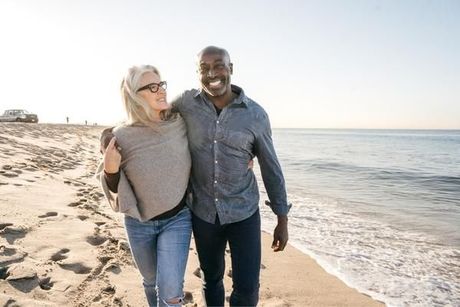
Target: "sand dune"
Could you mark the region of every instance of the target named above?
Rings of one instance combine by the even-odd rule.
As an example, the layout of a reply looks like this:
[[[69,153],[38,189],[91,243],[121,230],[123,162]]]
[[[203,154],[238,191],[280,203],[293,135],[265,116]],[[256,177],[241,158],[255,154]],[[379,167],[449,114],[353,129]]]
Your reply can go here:
[[[0,305],[5,306],[146,306],[140,277],[132,262],[122,223],[122,216],[110,210],[93,175],[100,158],[98,136],[103,127],[66,125],[1,123],[0,131]],[[270,240],[269,235],[264,235],[260,306],[274,307],[289,306],[379,306],[383,305],[348,287],[336,278],[326,273],[310,258],[289,246],[286,252],[275,254],[269,250]],[[194,245],[192,241],[185,282],[186,306],[204,306],[200,288],[200,273]],[[231,268],[227,270],[225,279],[226,289],[231,289]]]

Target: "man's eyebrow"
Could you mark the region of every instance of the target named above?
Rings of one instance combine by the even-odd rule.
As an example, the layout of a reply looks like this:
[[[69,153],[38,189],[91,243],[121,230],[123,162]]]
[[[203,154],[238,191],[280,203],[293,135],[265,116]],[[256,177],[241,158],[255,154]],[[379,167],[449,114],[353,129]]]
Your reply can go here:
[[[225,63],[224,59],[217,59],[212,62],[213,63]],[[199,64],[200,65],[207,65],[211,63],[209,63],[204,61],[200,61]]]

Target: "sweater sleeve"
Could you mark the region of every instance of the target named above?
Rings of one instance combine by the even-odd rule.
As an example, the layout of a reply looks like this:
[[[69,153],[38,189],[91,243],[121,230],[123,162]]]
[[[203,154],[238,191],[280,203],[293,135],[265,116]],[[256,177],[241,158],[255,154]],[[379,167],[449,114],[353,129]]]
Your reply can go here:
[[[101,162],[98,167],[96,174],[96,178],[100,183],[104,194],[107,200],[113,211],[118,212],[124,213],[132,217],[136,218],[140,220],[140,215],[139,211],[137,207],[137,199],[128,180],[121,169],[118,173],[119,179],[117,187],[117,193],[112,192],[110,188],[103,169],[103,162]]]
[[[120,179],[120,171],[119,171],[116,173],[108,173],[104,171],[104,174],[105,180],[110,191],[114,193],[118,193],[118,186]]]

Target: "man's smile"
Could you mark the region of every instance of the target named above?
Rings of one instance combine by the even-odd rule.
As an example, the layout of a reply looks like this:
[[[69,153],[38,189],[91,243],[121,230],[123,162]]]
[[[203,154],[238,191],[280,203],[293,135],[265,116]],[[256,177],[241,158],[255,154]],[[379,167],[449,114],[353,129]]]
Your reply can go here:
[[[220,80],[216,80],[208,83],[210,87],[214,88],[219,87],[221,86],[223,82]]]

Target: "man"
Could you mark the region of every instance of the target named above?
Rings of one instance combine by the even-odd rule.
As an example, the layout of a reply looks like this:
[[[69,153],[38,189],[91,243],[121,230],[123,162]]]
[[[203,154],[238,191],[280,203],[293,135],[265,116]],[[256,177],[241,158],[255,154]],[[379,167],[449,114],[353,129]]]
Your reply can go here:
[[[192,161],[191,185],[193,197],[189,204],[193,212],[193,231],[204,281],[204,294],[208,306],[223,306],[225,298],[223,279],[225,268],[224,258],[227,241],[231,250],[233,290],[230,299],[230,306],[257,306],[259,291],[259,279],[261,259],[260,216],[258,206],[259,196],[256,178],[248,163],[257,156],[270,202],[266,202],[279,219],[275,229],[272,247],[275,251],[282,251],[288,242],[287,215],[290,207],[287,202],[284,178],[272,143],[269,119],[262,107],[246,96],[241,88],[231,84],[231,76],[234,68],[226,49],[210,46],[203,49],[197,56],[197,71],[202,89],[183,92],[173,103],[186,121]]]

